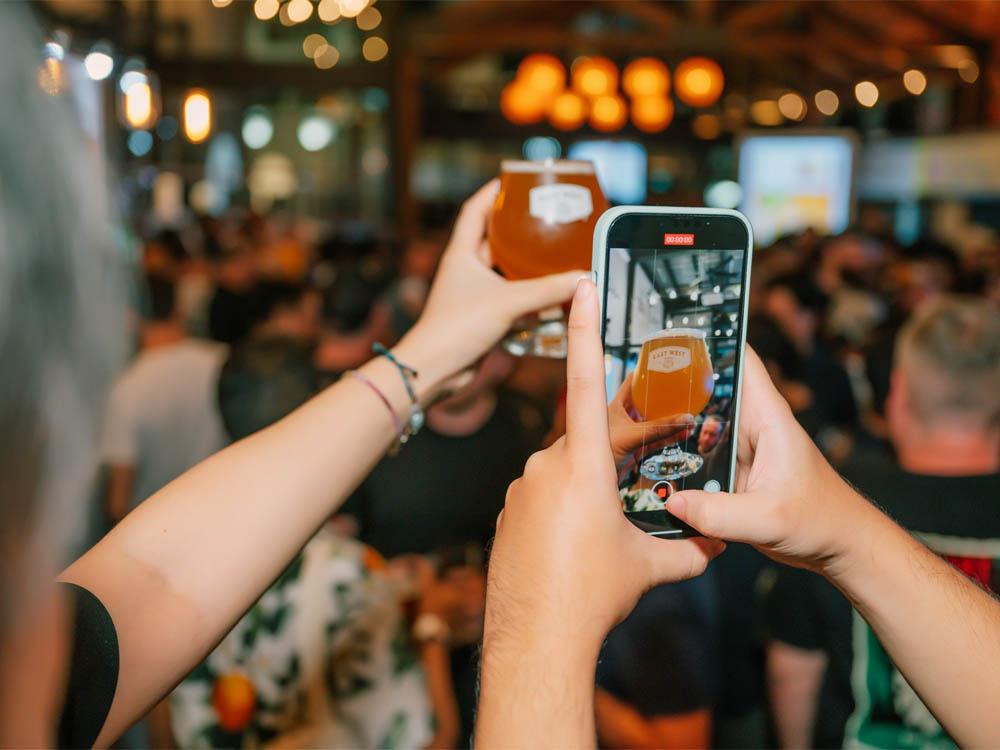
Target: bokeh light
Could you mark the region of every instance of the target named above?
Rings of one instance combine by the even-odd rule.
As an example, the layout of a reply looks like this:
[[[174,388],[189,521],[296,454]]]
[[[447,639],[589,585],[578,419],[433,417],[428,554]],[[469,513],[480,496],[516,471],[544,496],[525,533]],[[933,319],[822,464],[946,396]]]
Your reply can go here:
[[[552,55],[544,54],[533,54],[523,59],[518,68],[517,79],[544,95],[553,96],[565,87],[566,79],[566,71],[561,61]]]
[[[151,151],[154,141],[152,134],[144,130],[138,130],[130,133],[127,139],[127,146],[130,153],[138,158],[146,155]]]
[[[104,49],[95,48],[84,57],[84,67],[89,77],[95,81],[101,81],[107,79],[112,73],[114,66],[114,61],[111,55]]]
[[[664,97],[669,91],[670,78],[667,66],[660,60],[648,57],[632,60],[625,68],[622,77],[622,89],[632,98]]]
[[[674,112],[673,102],[668,98],[663,96],[645,96],[633,100],[632,104],[631,119],[636,128],[644,132],[653,133],[662,131],[669,125],[673,118]]]
[[[925,91],[927,84],[926,76],[920,70],[914,69],[909,69],[903,75],[903,82],[904,86],[909,93],[919,96]]]
[[[800,121],[805,118],[808,108],[805,99],[797,93],[793,92],[787,92],[778,98],[778,105],[780,113],[786,118],[793,121]]]
[[[505,86],[500,95],[500,105],[501,111],[505,118],[512,123],[519,125],[533,124],[542,120],[545,114],[546,100],[543,94],[522,81],[516,79]]]
[[[823,89],[816,93],[814,100],[817,110],[824,115],[831,116],[835,114],[839,107],[839,98],[835,92],[829,89]]]
[[[674,83],[676,94],[681,101],[693,107],[706,107],[715,103],[723,92],[724,86],[724,78],[723,71],[717,63],[707,57],[693,57],[685,60],[677,66],[674,76]]]
[[[309,58],[312,59],[320,48],[328,45],[326,38],[322,34],[312,33],[305,37],[302,44],[303,53]]]
[[[603,95],[595,98],[592,103],[589,121],[592,128],[604,132],[613,132],[621,129],[626,123],[628,114],[627,107],[624,100],[619,95]]]
[[[333,46],[325,43],[317,49],[314,55],[313,60],[317,68],[324,70],[332,68],[339,62],[340,56],[339,50]]]
[[[757,124],[763,126],[773,126],[780,125],[784,119],[779,108],[776,100],[768,99],[754,101],[750,107],[750,118]]]
[[[877,103],[879,96],[879,90],[875,83],[866,80],[858,83],[855,87],[855,96],[859,104],[868,108],[872,107]]]
[[[979,78],[980,72],[979,66],[973,59],[967,59],[961,63],[958,69],[959,76],[965,83],[973,83]]]
[[[590,97],[596,97],[613,94],[617,88],[618,78],[618,69],[612,61],[604,57],[581,57],[574,61],[571,72],[573,87],[576,91]]]
[[[244,142],[249,149],[258,150],[267,146],[273,137],[274,129],[272,119],[266,111],[261,109],[257,109],[248,112],[242,124],[241,133]]]
[[[196,89],[189,92],[185,98],[183,105],[183,126],[185,135],[190,142],[195,143],[203,142],[211,132],[212,122],[212,112],[211,101],[206,91]]]
[[[278,0],[255,0],[253,8],[254,13],[257,19],[262,20],[269,20],[273,18],[278,14],[280,5]]]
[[[382,37],[372,36],[365,40],[362,46],[362,55],[366,61],[372,62],[376,62],[385,58],[389,50],[388,45]]]
[[[124,96],[124,111],[126,122],[134,129],[144,129],[152,126],[154,118],[153,93],[152,88],[146,77],[142,76],[128,87]]]
[[[339,3],[335,0],[322,0],[317,7],[317,12],[321,21],[325,23],[333,23],[337,21],[341,18],[341,12]]]
[[[587,115],[587,106],[584,98],[572,91],[564,91],[552,100],[548,113],[549,122],[556,128],[562,130],[571,130],[581,127]]]
[[[710,114],[700,114],[693,118],[691,125],[692,132],[699,138],[705,140],[712,140],[718,138],[722,130],[722,123],[721,119],[718,115]]]
[[[287,6],[287,15],[289,20],[294,24],[302,23],[309,19],[313,12],[313,4],[308,0],[290,0]]]
[[[368,0],[339,0],[340,9],[343,16],[347,18],[353,18],[359,15],[369,4]]]
[[[704,195],[705,204],[709,207],[715,208],[734,209],[738,207],[742,199],[742,189],[738,182],[730,180],[721,180],[707,185]]]
[[[378,9],[372,6],[368,6],[356,17],[356,24],[359,29],[363,31],[369,31],[373,30],[379,26],[382,20],[382,14]]]
[[[303,119],[297,129],[297,138],[303,149],[312,152],[321,150],[330,144],[335,134],[335,126],[328,118],[314,114]]]
[[[522,147],[522,153],[525,159],[536,161],[543,161],[547,159],[558,159],[562,153],[561,145],[557,139],[545,136],[536,136],[526,139]]]

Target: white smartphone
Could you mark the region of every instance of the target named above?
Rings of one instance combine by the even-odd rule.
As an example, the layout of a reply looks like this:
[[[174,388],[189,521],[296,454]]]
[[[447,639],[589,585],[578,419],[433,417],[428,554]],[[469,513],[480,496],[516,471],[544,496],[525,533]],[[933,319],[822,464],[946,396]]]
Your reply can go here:
[[[734,481],[752,249],[752,227],[740,212],[720,209],[620,206],[603,213],[595,228],[592,265],[601,303],[608,403],[617,398],[631,420],[643,425],[626,447],[630,457],[620,469],[620,496],[626,517],[641,529],[655,536],[683,538],[697,533],[670,514],[669,496],[682,489],[729,491]]]

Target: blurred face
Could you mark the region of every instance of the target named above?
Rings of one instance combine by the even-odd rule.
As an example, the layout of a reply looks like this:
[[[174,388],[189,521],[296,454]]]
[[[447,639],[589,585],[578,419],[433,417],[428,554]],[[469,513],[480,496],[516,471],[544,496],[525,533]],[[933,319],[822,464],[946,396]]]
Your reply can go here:
[[[698,439],[698,452],[703,455],[709,452],[719,444],[724,430],[723,422],[719,419],[707,418],[703,424]]]
[[[497,346],[485,356],[471,381],[461,387],[446,399],[431,408],[441,408],[448,411],[459,411],[471,404],[480,396],[486,392],[494,390],[512,374],[517,364],[517,359]]]

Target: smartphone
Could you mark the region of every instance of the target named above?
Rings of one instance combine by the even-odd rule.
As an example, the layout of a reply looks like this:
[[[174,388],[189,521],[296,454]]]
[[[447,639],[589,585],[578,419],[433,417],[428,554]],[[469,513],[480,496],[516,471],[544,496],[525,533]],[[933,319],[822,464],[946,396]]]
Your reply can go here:
[[[734,481],[753,231],[747,219],[737,211],[718,209],[620,206],[603,213],[595,228],[592,265],[601,303],[606,380],[609,402],[641,428],[624,431],[612,429],[612,435],[627,456],[619,472],[619,494],[628,520],[649,534],[668,538],[694,536],[698,533],[669,514],[669,496],[682,489],[729,491]]]

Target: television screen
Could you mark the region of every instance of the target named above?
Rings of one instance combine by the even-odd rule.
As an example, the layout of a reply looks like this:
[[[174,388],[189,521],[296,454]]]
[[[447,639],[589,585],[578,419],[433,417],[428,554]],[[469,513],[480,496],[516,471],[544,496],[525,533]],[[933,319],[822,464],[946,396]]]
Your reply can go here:
[[[739,180],[742,191],[741,211],[748,217],[754,229],[755,243],[763,247],[784,234],[797,232],[810,227],[824,233],[838,233],[847,228],[852,213],[852,186],[855,142],[852,136],[841,133],[813,133],[800,135],[772,134],[751,135],[744,138],[739,145]]]
[[[640,143],[625,141],[580,141],[571,146],[567,155],[569,159],[586,160],[594,163],[600,185],[609,201],[614,204],[642,204],[646,197],[647,169],[647,151]]]

